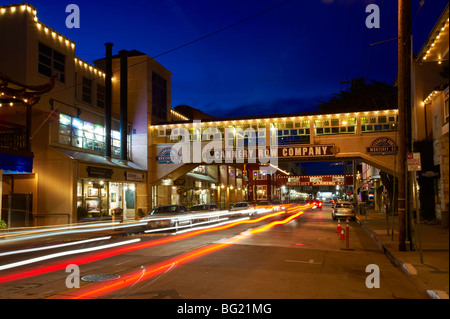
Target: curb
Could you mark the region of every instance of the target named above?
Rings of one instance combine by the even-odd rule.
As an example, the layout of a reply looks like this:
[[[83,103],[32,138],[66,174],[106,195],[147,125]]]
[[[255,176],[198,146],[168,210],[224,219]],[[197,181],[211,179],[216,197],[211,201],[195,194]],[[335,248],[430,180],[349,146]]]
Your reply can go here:
[[[362,222],[357,215],[356,219],[358,223],[366,232],[377,244],[384,253],[391,261],[395,266],[399,268],[415,282],[417,286],[421,289],[432,299],[449,299],[449,296],[445,292],[438,290],[432,290],[427,288],[424,283],[416,278],[417,272],[415,268],[411,264],[405,263],[400,260],[383,244],[369,228],[365,225],[363,221]]]

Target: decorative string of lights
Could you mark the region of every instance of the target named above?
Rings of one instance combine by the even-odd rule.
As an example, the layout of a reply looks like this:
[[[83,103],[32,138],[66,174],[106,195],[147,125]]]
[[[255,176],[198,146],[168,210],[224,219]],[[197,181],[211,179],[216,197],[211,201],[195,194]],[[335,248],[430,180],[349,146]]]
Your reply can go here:
[[[55,77],[52,77],[49,82],[42,85],[28,85],[22,84],[9,78],[4,76],[0,76],[0,107],[6,106],[11,107],[19,105],[30,107],[35,104],[39,102],[41,95],[48,92],[53,89],[55,82]]]
[[[37,13],[36,9],[32,6],[27,4],[17,4],[4,6],[0,9],[0,17],[6,14],[10,14],[27,13],[32,15],[32,18],[36,25],[36,28],[40,31],[56,40],[65,45],[73,50],[75,49],[75,44],[73,41],[39,21],[37,17]],[[77,66],[83,67],[87,70],[92,71],[96,75],[100,76],[105,77],[105,73],[99,69],[88,63],[76,57],[74,60]]]
[[[438,95],[440,91],[436,90],[435,90],[431,92],[424,101],[424,105],[431,103],[432,99],[437,95]]]
[[[199,123],[184,123],[151,125],[149,129],[161,129],[165,128],[186,127],[192,127],[200,125],[202,126],[231,125],[253,124],[266,123],[284,123],[287,121],[298,121],[307,120],[322,119],[323,117],[337,119],[346,121],[352,116],[356,117],[365,116],[377,116],[382,114],[387,115],[398,115],[398,109],[392,109],[390,110],[384,110],[368,111],[348,113],[336,114],[324,114],[299,116],[295,116],[279,118],[250,119],[231,120],[207,121]]]
[[[170,111],[171,113],[172,114],[184,120],[188,120],[190,119],[177,112],[171,109]]]
[[[75,66],[84,67],[85,70],[88,70],[94,73],[94,74],[102,77],[105,78],[105,73],[90,64],[89,63],[78,58],[74,58]]]
[[[448,17],[446,21],[442,26],[442,27],[438,29],[435,33],[435,37],[431,39],[430,39],[429,43],[431,43],[428,48],[425,54],[422,58],[422,61],[428,61],[431,56],[435,50],[437,41],[440,40],[444,32],[448,32],[449,23],[449,19]],[[438,56],[437,61],[440,65],[442,62],[442,57]],[[447,44],[448,42],[448,37],[447,39]]]
[[[27,13],[32,14],[33,20],[36,24],[36,26],[39,30],[43,30],[47,34],[58,40],[63,43],[68,47],[75,48],[75,43],[66,37],[52,29],[47,26],[39,21],[37,17],[37,13],[36,9],[32,6],[27,4],[13,4],[15,5],[3,6],[0,10],[0,15],[6,14],[10,14]]]

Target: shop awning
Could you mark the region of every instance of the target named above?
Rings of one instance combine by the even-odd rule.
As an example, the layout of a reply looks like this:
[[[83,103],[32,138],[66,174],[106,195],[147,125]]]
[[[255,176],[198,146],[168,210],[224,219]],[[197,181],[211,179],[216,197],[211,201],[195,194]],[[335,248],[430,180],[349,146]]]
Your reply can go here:
[[[126,164],[120,161],[119,159],[111,158],[111,161],[108,161],[104,156],[93,154],[67,149],[56,147],[52,148],[60,152],[74,160],[99,164],[130,169],[141,170],[145,171],[147,170],[136,164],[129,160]]]
[[[0,169],[4,170],[4,173],[32,173],[33,163],[33,157],[23,156],[8,154],[0,154]]]
[[[189,172],[185,174],[187,175],[186,176],[194,178],[203,180],[214,183],[217,183],[217,180],[209,176],[195,173]]]

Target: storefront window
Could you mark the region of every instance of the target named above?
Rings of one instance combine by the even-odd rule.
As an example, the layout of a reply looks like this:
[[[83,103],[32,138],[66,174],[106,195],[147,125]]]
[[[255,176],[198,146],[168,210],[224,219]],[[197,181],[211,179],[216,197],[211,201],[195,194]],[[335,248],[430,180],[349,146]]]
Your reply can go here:
[[[95,124],[61,113],[59,117],[59,143],[65,145],[92,150],[103,154],[105,150],[105,130],[103,126],[98,124]],[[120,132],[112,129],[111,134],[112,154],[116,156],[120,156],[121,140]],[[127,142],[129,148],[129,139]]]
[[[132,183],[106,182],[95,180],[88,180],[80,179],[77,183],[77,207],[85,207],[89,218],[96,217],[104,217],[111,216],[114,209],[122,209],[124,219],[135,219],[135,212],[136,214],[135,191],[136,185]]]

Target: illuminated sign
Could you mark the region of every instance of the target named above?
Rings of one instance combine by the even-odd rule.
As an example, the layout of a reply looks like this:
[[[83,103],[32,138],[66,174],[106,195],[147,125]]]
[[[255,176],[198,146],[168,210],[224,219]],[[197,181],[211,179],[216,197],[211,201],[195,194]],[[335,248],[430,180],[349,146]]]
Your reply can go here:
[[[315,176],[277,176],[278,185],[281,186],[283,185],[288,186],[326,186],[349,185],[353,185],[353,175],[319,175]]]
[[[393,139],[386,137],[381,137],[374,140],[369,147],[366,147],[366,152],[370,154],[371,155],[393,155],[397,154],[398,150],[398,147],[396,143]]]

